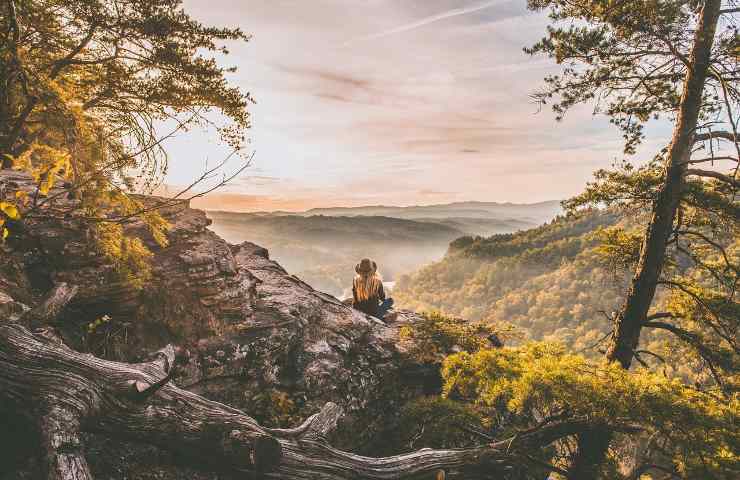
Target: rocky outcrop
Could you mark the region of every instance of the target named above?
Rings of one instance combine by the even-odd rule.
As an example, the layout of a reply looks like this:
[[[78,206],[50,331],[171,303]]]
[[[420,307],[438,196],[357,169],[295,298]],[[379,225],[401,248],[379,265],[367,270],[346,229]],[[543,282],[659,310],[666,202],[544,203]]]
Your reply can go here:
[[[178,386],[242,409],[267,426],[293,425],[330,401],[340,405],[347,414],[343,428],[338,428],[336,441],[348,450],[372,451],[379,433],[387,426],[398,406],[424,389],[418,371],[398,344],[399,326],[415,320],[415,315],[402,312],[391,326],[352,309],[333,297],[315,290],[270,259],[266,249],[250,243],[230,245],[207,228],[210,222],[204,212],[192,209],[183,201],[162,208],[162,215],[169,221],[168,246],[160,248],[139,220],[125,223],[127,234],[141,237],[154,254],[151,260],[152,278],[142,290],[136,290],[116,276],[113,266],[93,248],[89,221],[77,210],[77,201],[59,185],[43,200],[44,206],[12,227],[12,234],[4,249],[0,275],[0,316],[14,319],[61,281],[78,287],[77,295],[55,327],[73,347],[115,360],[135,361],[169,343],[182,347],[186,360],[174,381]],[[29,176],[4,171],[0,175],[0,189],[6,196],[23,189],[33,195],[35,187]],[[159,202],[157,198],[146,198],[145,203]]]

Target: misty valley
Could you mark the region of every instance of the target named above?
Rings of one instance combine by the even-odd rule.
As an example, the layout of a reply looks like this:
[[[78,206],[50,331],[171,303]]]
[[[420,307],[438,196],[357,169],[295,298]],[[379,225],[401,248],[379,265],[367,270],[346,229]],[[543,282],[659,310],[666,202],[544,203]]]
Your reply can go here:
[[[562,210],[558,201],[533,204],[503,204],[488,202],[465,202],[441,205],[402,207],[365,207],[316,209],[298,213],[279,212],[263,213],[247,213],[208,211],[208,216],[213,222],[211,229],[231,243],[249,241],[257,243],[269,249],[271,257],[280,262],[288,271],[304,280],[317,289],[341,298],[350,297],[355,264],[362,258],[369,257],[376,261],[386,286],[392,286],[401,275],[412,273],[425,264],[441,259],[447,251],[450,242],[464,236],[485,236],[528,229],[550,220]]]

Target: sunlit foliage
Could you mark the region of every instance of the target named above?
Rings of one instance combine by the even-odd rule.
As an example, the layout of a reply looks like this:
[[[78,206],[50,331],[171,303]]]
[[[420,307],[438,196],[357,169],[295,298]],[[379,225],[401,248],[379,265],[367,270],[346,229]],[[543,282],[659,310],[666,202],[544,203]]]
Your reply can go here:
[[[536,339],[557,339],[579,349],[594,345],[610,327],[600,311],[611,312],[618,304],[625,279],[621,271],[617,282],[606,264],[600,264],[595,250],[600,246],[599,228],[611,228],[621,220],[612,212],[594,211],[576,218],[560,218],[547,225],[526,231],[487,238],[470,238],[466,248],[462,246],[465,238],[454,242],[449,254],[442,260],[400,280],[394,291],[394,297],[402,306],[422,311],[437,310],[472,321],[484,321],[497,325],[512,324],[520,329],[526,337]]]
[[[180,0],[82,0],[10,0],[0,5],[0,81],[0,159],[3,167],[27,171],[39,185],[30,202],[20,198],[0,198],[4,205],[2,223],[37,213],[50,205],[48,194],[55,181],[63,181],[69,195],[79,200],[81,215],[93,223],[121,223],[136,216],[148,224],[157,242],[165,245],[166,224],[151,206],[144,206],[131,193],[137,191],[150,191],[160,184],[169,164],[162,142],[177,132],[195,127],[215,129],[225,143],[238,152],[246,145],[245,130],[249,127],[248,96],[226,82],[225,75],[234,69],[221,67],[214,57],[228,53],[224,43],[249,39],[241,30],[205,26],[191,18],[183,9]],[[120,253],[128,256],[114,260],[123,267],[123,277],[131,276],[127,269],[135,266],[132,256],[146,249],[121,238],[111,243],[112,236],[120,234],[114,226],[96,226],[97,236],[107,240],[99,242],[107,257]],[[3,236],[10,234],[4,225]]]
[[[675,379],[670,379],[643,369],[628,373],[616,364],[596,363],[569,352],[559,344],[533,343],[516,348],[486,349],[474,353],[462,352],[448,357],[442,371],[445,382],[445,396],[490,409],[506,409],[517,417],[526,418],[532,423],[584,418],[610,426],[626,437],[631,435],[641,437],[644,443],[637,459],[619,458],[616,449],[610,462],[614,475],[633,461],[640,462],[652,454],[669,460],[671,471],[679,478],[733,478],[740,464],[737,452],[740,418],[740,398],[735,395],[729,399],[719,397],[716,392],[701,392]],[[564,467],[569,459],[556,456],[552,460]],[[564,444],[560,453],[568,451]]]

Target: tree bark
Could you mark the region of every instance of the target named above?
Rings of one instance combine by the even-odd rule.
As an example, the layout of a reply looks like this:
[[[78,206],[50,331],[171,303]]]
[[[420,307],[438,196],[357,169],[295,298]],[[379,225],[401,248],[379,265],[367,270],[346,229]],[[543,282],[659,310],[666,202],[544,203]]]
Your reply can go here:
[[[589,419],[575,419],[522,433],[510,439],[475,448],[442,450],[423,449],[412,453],[382,458],[364,457],[332,448],[325,438],[342,415],[342,409],[331,403],[299,427],[292,429],[266,429],[241,411],[183,390],[168,382],[179,351],[170,345],[156,353],[151,361],[139,364],[127,364],[108,361],[74,351],[54,338],[31,332],[20,323],[0,323],[0,410],[17,414],[38,431],[43,453],[39,459],[45,467],[48,480],[92,480],[83,452],[81,433],[87,432],[154,445],[180,454],[180,458],[215,471],[243,472],[252,475],[270,472],[272,478],[307,480],[380,479],[430,478],[442,469],[449,478],[481,479],[501,478],[524,461],[523,453],[530,453],[561,438],[579,433],[590,425]]]
[[[612,439],[612,433],[608,428],[593,427],[578,435],[576,452],[571,460],[571,466],[568,470],[568,479],[577,480],[589,480],[599,478],[599,472],[604,461],[610,444]]]
[[[32,329],[36,329],[52,323],[58,318],[60,314],[73,299],[77,295],[79,288],[76,286],[71,286],[64,282],[55,285],[49,294],[43,302],[24,314],[20,320],[23,323],[27,325]]]
[[[61,407],[55,407],[39,419],[39,428],[40,438],[44,456],[42,460],[48,480],[92,480],[92,476],[83,453],[80,432],[79,419],[75,412]]]
[[[711,53],[721,4],[721,0],[707,0],[704,5],[696,31],[690,58],[690,66],[685,77],[678,115],[674,128],[673,137],[667,154],[665,178],[653,205],[652,218],[644,235],[638,264],[625,301],[616,319],[615,332],[607,354],[609,361],[618,361],[623,368],[629,368],[638,343],[642,326],[645,322],[654,297],[664,262],[667,245],[685,187],[685,173],[691,153],[701,106],[704,87],[711,61]]]
[[[711,62],[711,53],[722,0],[707,0],[702,9],[695,35],[690,59],[672,139],[667,155],[665,177],[653,205],[651,219],[643,238],[638,264],[624,303],[615,320],[615,330],[606,355],[607,359],[618,363],[625,369],[629,369],[653,300],[664,263],[668,241],[673,231],[676,215],[684,192],[686,171],[696,138],[696,129],[701,107],[705,83]],[[578,443],[579,448],[569,471],[569,479],[589,479],[597,477],[600,465],[604,463],[613,434],[609,429],[596,428],[579,436]]]

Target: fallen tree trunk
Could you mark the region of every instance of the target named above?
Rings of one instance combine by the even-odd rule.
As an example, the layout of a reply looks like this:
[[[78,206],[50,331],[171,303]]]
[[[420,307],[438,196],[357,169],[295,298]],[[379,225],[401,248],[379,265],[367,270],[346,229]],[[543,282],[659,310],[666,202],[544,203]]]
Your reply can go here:
[[[169,382],[177,355],[176,349],[169,347],[158,352],[151,362],[128,364],[103,360],[68,348],[53,337],[32,333],[19,323],[0,323],[0,409],[17,413],[38,430],[48,480],[92,479],[84,455],[80,433],[89,432],[152,445],[182,454],[181,458],[217,471],[238,471],[280,479],[376,479],[433,478],[438,471],[444,470],[450,478],[502,478],[524,457],[517,453],[541,446],[581,430],[585,424],[574,421],[521,434],[512,439],[471,449],[445,450],[424,449],[412,453],[384,458],[362,457],[328,446],[326,437],[342,415],[342,408],[330,403],[296,429],[266,429],[242,412],[181,389]]]
[[[279,442],[252,419],[239,411],[180,389],[171,384],[159,385],[168,372],[162,368],[166,363],[170,369],[174,359],[165,361],[163,355],[148,364],[126,364],[102,360],[91,355],[79,353],[46,336],[33,334],[20,324],[0,324],[0,407],[16,412],[37,428],[45,453],[43,457],[49,479],[92,479],[83,456],[79,436],[82,431],[93,432],[154,445],[211,463],[229,465],[235,470],[259,471],[273,469],[281,458]],[[148,389],[161,386],[155,394],[149,396]]]

